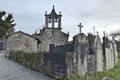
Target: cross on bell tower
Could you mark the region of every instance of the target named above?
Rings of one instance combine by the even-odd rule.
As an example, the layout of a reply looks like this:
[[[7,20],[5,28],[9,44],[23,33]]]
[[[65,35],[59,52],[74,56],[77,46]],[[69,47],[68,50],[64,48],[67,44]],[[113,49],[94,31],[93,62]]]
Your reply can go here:
[[[45,28],[57,28],[62,29],[61,26],[61,18],[62,16],[60,11],[58,15],[55,10],[54,6],[53,4],[53,8],[50,14],[47,14],[47,10],[45,13]]]

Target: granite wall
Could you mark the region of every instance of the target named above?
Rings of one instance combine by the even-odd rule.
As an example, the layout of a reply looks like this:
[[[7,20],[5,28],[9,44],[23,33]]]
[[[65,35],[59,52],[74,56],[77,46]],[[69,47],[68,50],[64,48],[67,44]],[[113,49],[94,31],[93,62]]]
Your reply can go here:
[[[24,51],[29,53],[33,53],[37,52],[37,40],[29,35],[27,35],[21,32],[16,32],[16,33],[9,35],[7,39],[6,45],[6,49],[8,52],[12,50],[17,51]]]
[[[100,37],[97,35],[95,38],[94,45],[96,52],[96,70],[99,71],[103,71],[104,61],[103,62],[104,55],[103,54],[102,43]]]
[[[88,68],[87,63],[87,58],[88,48],[86,36],[85,34],[79,34],[74,37],[74,42],[75,48],[74,46],[75,51],[73,51],[77,54],[76,61],[77,69],[76,67],[77,71],[77,74],[80,75],[85,75],[87,71],[87,66]]]
[[[69,35],[65,33],[64,33],[58,28],[44,28],[40,33],[39,35],[33,35],[36,37],[40,40],[40,43],[38,49],[39,51],[43,51],[48,52],[49,50],[49,44],[54,44],[54,46],[63,45],[67,43],[68,41],[68,39]]]
[[[104,37],[103,40],[103,47],[104,51],[103,49],[104,57],[104,59],[105,63],[104,61],[105,67],[106,70],[113,68],[116,64],[117,65],[118,60],[118,56],[116,44],[114,40],[110,40],[106,37]]]

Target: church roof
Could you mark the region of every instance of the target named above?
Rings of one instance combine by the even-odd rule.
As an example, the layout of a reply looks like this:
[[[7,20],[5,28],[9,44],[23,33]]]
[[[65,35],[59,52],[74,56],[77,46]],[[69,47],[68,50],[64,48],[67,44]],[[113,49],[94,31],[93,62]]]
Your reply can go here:
[[[56,11],[55,10],[53,5],[53,8],[50,14],[51,15],[57,15]]]
[[[6,38],[10,37],[12,35],[19,33],[23,34],[32,38],[33,38],[39,42],[37,43],[40,43],[39,39],[38,39],[31,35],[21,31],[17,31],[19,32],[15,32],[6,36]]]
[[[65,66],[65,55],[66,57],[65,53],[68,52],[73,52],[74,50],[74,44],[72,43],[70,44],[63,45],[57,46],[56,46],[52,52],[49,52],[44,54],[44,59],[43,57],[44,61],[50,60],[55,62],[55,63],[63,65],[64,64]]]
[[[57,55],[62,55],[63,53],[63,55],[67,52],[74,52],[74,44],[73,43],[69,43],[65,45],[56,46],[52,52],[49,52],[46,54],[50,55],[48,54],[52,55],[50,54]]]
[[[69,52],[73,52],[74,50],[74,44],[73,43],[71,44],[72,43],[64,45],[56,46],[53,52],[54,53],[62,53]]]
[[[57,14],[55,10],[54,6],[53,4],[53,8],[50,14],[46,14],[46,16],[50,16],[52,17],[55,16],[53,17],[61,16]]]

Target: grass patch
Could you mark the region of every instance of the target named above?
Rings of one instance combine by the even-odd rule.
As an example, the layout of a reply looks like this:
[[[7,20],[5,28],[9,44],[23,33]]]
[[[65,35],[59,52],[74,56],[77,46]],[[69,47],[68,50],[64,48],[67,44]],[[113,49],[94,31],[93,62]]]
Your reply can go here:
[[[118,65],[113,68],[114,69],[106,70],[101,72],[97,72],[96,75],[95,77],[95,75],[90,77],[90,75],[86,80],[99,80],[104,77],[109,77],[113,80],[120,80],[120,58],[119,56]],[[79,77],[81,76],[74,76],[69,79],[61,79],[64,80],[85,80],[85,77],[86,76]]]

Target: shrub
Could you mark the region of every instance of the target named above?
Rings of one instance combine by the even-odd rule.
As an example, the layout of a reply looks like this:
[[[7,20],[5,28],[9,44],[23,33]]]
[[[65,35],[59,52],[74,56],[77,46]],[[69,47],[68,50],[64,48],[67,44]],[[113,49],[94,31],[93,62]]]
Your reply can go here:
[[[27,53],[23,51],[10,51],[10,53],[8,57],[8,58],[17,62],[27,67],[32,69],[33,70],[38,71],[42,71],[42,67],[41,63],[43,54],[45,52],[33,53]]]

